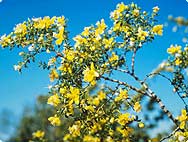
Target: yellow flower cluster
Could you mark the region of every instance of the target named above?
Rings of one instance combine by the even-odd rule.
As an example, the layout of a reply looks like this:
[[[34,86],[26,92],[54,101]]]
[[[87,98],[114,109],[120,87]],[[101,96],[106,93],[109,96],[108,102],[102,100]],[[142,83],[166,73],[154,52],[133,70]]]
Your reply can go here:
[[[57,94],[53,94],[55,95],[49,97],[47,103],[56,107],[57,106],[59,105],[61,101],[60,100],[58,95]]]
[[[84,81],[87,82],[91,83],[93,85],[97,84],[96,83],[96,77],[99,77],[99,74],[96,70],[94,66],[94,63],[91,63],[90,68],[87,67],[85,71],[84,69],[83,75],[84,73]]]
[[[32,134],[33,136],[33,138],[39,138],[39,139],[44,137],[45,133],[44,131],[38,130]]]
[[[52,69],[49,75],[50,81],[53,82],[56,78],[57,80],[59,76],[57,71],[55,70],[57,69]]]
[[[184,129],[188,120],[188,117],[187,112],[184,108],[181,112],[181,114],[178,118],[178,119],[180,122],[180,128],[183,129]]]
[[[60,117],[59,117],[56,115],[53,116],[48,118],[48,119],[53,126],[60,126],[61,124],[61,122]]]
[[[118,102],[124,99],[128,99],[128,94],[127,90],[122,90],[122,88],[120,88],[120,90],[119,95],[115,98],[115,102]]]
[[[20,24],[16,25],[16,27],[14,29],[14,33],[17,35],[21,36],[25,36],[27,32],[27,27],[25,23]]]
[[[162,36],[163,32],[163,25],[157,25],[152,28],[153,33],[158,35]]]
[[[181,51],[181,46],[177,45],[173,46],[175,45],[171,45],[167,50],[168,53],[174,55],[177,53],[180,53]]]
[[[136,117],[132,115],[132,116],[128,113],[124,113],[126,114],[120,114],[118,118],[117,117],[117,122],[122,125],[125,125],[131,121],[133,121],[135,118]]]

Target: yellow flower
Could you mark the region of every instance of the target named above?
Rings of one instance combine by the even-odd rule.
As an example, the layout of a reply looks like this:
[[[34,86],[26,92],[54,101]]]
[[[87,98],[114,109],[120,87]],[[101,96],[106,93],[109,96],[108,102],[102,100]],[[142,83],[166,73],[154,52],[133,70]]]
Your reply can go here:
[[[140,112],[142,108],[139,102],[136,102],[134,105],[134,109],[136,112]]]
[[[56,41],[56,45],[61,45],[64,39],[65,39],[64,32],[64,27],[61,27],[58,34],[54,34],[54,36],[57,40]]]
[[[122,128],[118,127],[117,126],[117,131],[119,131],[123,136],[124,137],[128,137],[133,131],[133,129],[129,127]]]
[[[8,46],[10,44],[11,40],[11,36],[9,36],[3,35],[0,40],[0,45],[3,47]]]
[[[168,53],[173,55],[177,53],[180,53],[181,51],[181,46],[176,45],[176,46],[171,45],[170,48],[167,49],[167,51]]]
[[[68,61],[73,61],[73,60],[75,56],[76,51],[75,53],[74,50],[66,49],[65,51],[64,49],[64,54]]]
[[[113,43],[114,38],[106,39],[107,38],[103,39],[104,47],[107,48],[111,47]]]
[[[116,52],[112,52],[112,56],[109,58],[109,62],[117,61],[119,58],[119,56],[114,53]]]
[[[131,121],[134,120],[134,116],[130,117],[130,114],[128,113],[123,114],[119,115],[118,119],[117,117],[117,122],[121,125],[125,125]]]
[[[178,118],[178,119],[180,122],[180,129],[184,129],[186,122],[188,119],[187,112],[184,108],[181,112],[181,114]]]
[[[146,40],[144,39],[148,36],[148,32],[144,31],[140,28],[138,28],[138,32],[137,35],[139,40]]]
[[[61,121],[59,117],[56,115],[53,116],[48,118],[48,119],[53,126],[60,126],[61,125]]]
[[[120,22],[115,22],[114,24],[113,31],[121,31],[121,27],[122,27]]]
[[[144,128],[144,123],[143,122],[139,122],[138,125],[139,128]]]
[[[102,19],[99,23],[99,21],[96,23],[97,27],[95,33],[96,36],[98,36],[103,33],[104,33],[104,31],[106,28],[107,27],[104,21],[104,19]]]
[[[92,102],[93,104],[93,105],[97,106],[101,103],[100,102],[99,98],[94,98]]]
[[[152,28],[153,33],[157,34],[158,35],[162,36],[163,32],[163,25],[157,25]]]
[[[85,68],[87,69],[83,71],[84,77],[84,81],[87,82],[88,82],[94,85],[93,82],[95,82],[96,77],[100,76],[99,75],[97,71],[96,71],[93,63],[91,63],[90,68]]]
[[[182,62],[183,61],[179,58],[178,57],[175,61],[175,65],[177,66],[181,64]]]
[[[55,95],[49,97],[47,103],[56,107],[57,106],[60,104],[60,100],[58,95],[57,94],[53,94]]]
[[[85,27],[83,32],[82,33],[83,36],[88,36],[89,35],[90,27]]]
[[[48,29],[53,23],[54,25],[54,22],[56,18],[57,17],[52,17],[52,18],[51,20],[49,16],[45,16],[43,19],[39,18],[35,19],[33,19],[34,23],[34,28],[43,29],[47,28],[45,29]]]
[[[77,104],[79,104],[79,98],[80,90],[77,88],[71,86],[70,89],[70,93],[67,94],[67,97],[71,100],[75,102]]]
[[[106,94],[102,91],[100,91],[99,90],[98,95],[99,100],[102,100],[106,98]]]
[[[56,70],[54,69],[52,69],[49,75],[50,81],[53,82],[56,78],[57,80],[59,76]]]
[[[65,17],[63,15],[62,17],[58,17],[57,20],[60,25],[63,26],[65,25]]]
[[[122,13],[123,11],[128,9],[128,8],[127,4],[126,6],[123,2],[117,5],[117,8],[118,6],[117,11],[118,13]]]
[[[26,35],[27,31],[27,27],[25,23],[21,23],[23,24],[18,24],[14,29],[14,33],[16,34],[20,34],[22,36]]]
[[[33,138],[43,138],[45,134],[45,132],[40,130],[38,130],[32,134],[33,136]]]
[[[101,125],[98,123],[94,123],[92,127],[91,128],[91,132],[94,133],[95,133],[102,129]]]
[[[96,137],[89,135],[85,135],[83,141],[84,142],[100,142],[100,139],[97,137]]]
[[[70,127],[69,126],[69,131],[72,137],[76,137],[81,135],[80,134],[81,125],[80,121],[76,121],[75,124]]]
[[[140,16],[139,15],[139,10],[138,9],[134,9],[133,11],[133,15],[136,17]]]
[[[87,39],[82,37],[81,35],[78,35],[72,39],[77,43],[75,45],[76,47],[80,45],[85,44],[87,43]]]
[[[159,11],[159,7],[158,6],[154,6],[156,7],[153,7],[153,12],[156,13]]]
[[[128,94],[127,90],[122,90],[120,87],[120,92],[118,96],[115,98],[115,102],[118,102],[124,99],[127,99],[128,98]]]

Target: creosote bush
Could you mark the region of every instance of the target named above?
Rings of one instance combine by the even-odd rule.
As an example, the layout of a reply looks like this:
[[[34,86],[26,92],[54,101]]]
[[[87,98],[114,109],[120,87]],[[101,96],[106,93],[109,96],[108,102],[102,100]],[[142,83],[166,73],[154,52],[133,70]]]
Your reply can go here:
[[[14,65],[15,70],[21,72],[24,67],[27,67],[30,62],[34,61],[39,54],[49,54],[51,58],[47,61],[38,61],[41,68],[49,70],[49,78],[52,83],[49,88],[49,94],[51,95],[48,99],[47,103],[55,107],[55,113],[47,119],[55,127],[59,126],[63,123],[61,118],[65,117],[69,119],[73,120],[68,129],[68,133],[63,136],[61,141],[107,142],[120,141],[134,141],[135,133],[136,129],[143,129],[145,125],[139,113],[142,113],[142,107],[141,102],[144,95],[158,104],[161,110],[174,124],[176,128],[174,132],[160,141],[170,138],[173,141],[188,140],[188,134],[187,121],[188,119],[186,102],[183,110],[179,117],[175,118],[162,102],[160,98],[150,89],[147,83],[147,79],[151,76],[158,75],[168,79],[174,88],[174,92],[184,101],[188,94],[188,88],[186,72],[188,65],[188,46],[181,50],[181,46],[175,44],[166,50],[169,54],[169,59],[156,71],[146,75],[146,79],[142,79],[138,77],[135,71],[135,57],[139,50],[146,44],[153,41],[156,36],[162,36],[163,32],[163,25],[158,23],[156,19],[159,9],[156,5],[153,9],[150,15],[147,11],[142,11],[140,7],[133,3],[127,5],[120,3],[113,12],[111,12],[110,17],[113,23],[112,27],[108,27],[103,18],[95,24],[84,28],[83,32],[73,38],[75,42],[73,46],[67,30],[67,20],[63,17],[49,17],[29,19],[20,24],[18,24],[10,34],[2,36],[0,42],[1,48],[8,48],[12,49],[16,47],[24,49],[19,54],[23,59],[16,65]],[[45,137],[43,130],[38,130],[33,133],[32,141],[48,141]],[[130,84],[122,80],[123,76],[129,76],[135,80],[135,84]],[[115,77],[112,73],[123,73],[122,78]],[[163,72],[167,72],[174,77],[168,78]],[[155,141],[153,140],[148,138],[146,141]]]

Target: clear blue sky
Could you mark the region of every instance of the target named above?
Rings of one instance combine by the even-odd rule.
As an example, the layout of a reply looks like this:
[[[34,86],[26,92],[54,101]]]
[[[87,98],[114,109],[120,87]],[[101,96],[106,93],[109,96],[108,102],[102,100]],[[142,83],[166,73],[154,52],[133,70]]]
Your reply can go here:
[[[158,17],[159,23],[165,23],[169,14],[176,16],[187,16],[188,10],[188,2],[185,0],[133,0],[135,1],[125,0],[27,0],[3,0],[0,4],[0,35],[11,32],[13,28],[16,24],[21,22],[29,18],[35,17],[52,16],[59,16],[64,15],[68,20],[68,28],[71,34],[69,35],[72,37],[81,32],[85,26],[89,26],[90,24],[94,24],[103,17],[105,19],[107,24],[110,23],[109,16],[110,12],[115,9],[116,4],[123,1],[126,4],[130,3],[133,1],[143,8],[143,10],[152,11],[152,7],[157,6],[161,7],[159,12],[160,16]],[[7,108],[11,110],[16,114],[20,114],[21,110],[24,105],[33,103],[37,95],[48,92],[47,87],[49,83],[48,76],[47,72],[39,69],[35,63],[31,65],[28,70],[23,70],[23,73],[21,75],[14,71],[13,66],[21,58],[16,54],[20,51],[9,52],[9,50],[4,50],[0,49],[0,91],[1,89],[0,98],[0,110]],[[171,32],[171,28],[166,27],[164,30],[164,36],[158,38],[151,44],[150,44],[141,51],[140,51],[138,55],[136,64],[137,68],[137,73],[141,75],[148,73],[160,63],[163,59],[167,58],[166,50],[170,45],[172,43],[182,43],[180,37],[175,34]],[[168,102],[167,105],[171,111],[177,112],[179,109],[175,110],[173,109],[175,105],[183,105],[177,97],[173,96],[171,90],[166,90],[167,82],[158,79],[153,82],[153,88],[161,97],[164,102]],[[168,101],[170,97],[171,101]]]

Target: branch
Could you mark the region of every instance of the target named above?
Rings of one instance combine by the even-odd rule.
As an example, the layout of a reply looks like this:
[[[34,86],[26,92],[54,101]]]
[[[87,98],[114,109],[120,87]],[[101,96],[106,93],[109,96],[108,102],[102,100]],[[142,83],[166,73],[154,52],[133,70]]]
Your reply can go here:
[[[180,130],[180,128],[178,126],[174,131],[167,136],[161,139],[160,142],[164,141],[164,140],[168,139],[173,136],[176,132]]]
[[[144,92],[130,85],[125,82],[124,82],[114,79],[107,77],[101,76],[101,78],[104,78],[102,79],[110,81],[116,83],[117,83],[121,85],[125,85],[124,86],[129,88],[139,93],[144,94],[146,94]]]
[[[135,49],[132,56],[132,61],[131,66],[132,70],[132,74],[134,74],[135,70],[134,71],[135,66],[134,68],[135,62],[135,58],[137,50],[138,49]]]
[[[148,86],[145,82],[141,80],[134,74],[127,70],[117,69],[118,70],[125,73],[129,74],[131,76],[143,86],[146,90],[147,91],[143,93],[148,96],[152,99],[157,103],[158,103],[161,109],[168,117],[169,118],[171,119],[176,126],[180,126],[178,125],[178,121],[174,118],[172,114],[166,107],[161,100]],[[142,91],[141,91],[142,93],[144,92]]]

